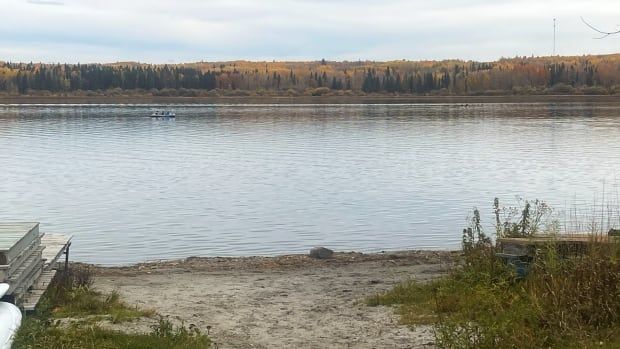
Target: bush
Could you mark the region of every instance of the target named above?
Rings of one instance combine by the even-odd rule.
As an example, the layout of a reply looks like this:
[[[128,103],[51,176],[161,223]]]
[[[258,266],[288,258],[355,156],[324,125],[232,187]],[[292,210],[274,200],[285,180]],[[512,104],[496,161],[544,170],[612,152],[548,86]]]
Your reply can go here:
[[[521,198],[517,198],[519,206],[500,207],[498,198],[495,198],[493,206],[496,218],[496,233],[497,237],[530,237],[538,233],[544,232],[553,234],[557,232],[557,220],[554,220],[553,211],[547,203],[538,199],[531,201]]]
[[[501,96],[510,95],[512,92],[512,90],[506,90],[496,89],[494,90],[486,90],[481,93],[485,96]]]
[[[182,97],[196,97],[200,94],[199,93],[198,91],[193,89],[179,88],[178,93],[179,96]]]
[[[43,299],[40,303],[38,308],[39,312],[44,313],[52,317],[65,317],[91,315],[105,315],[110,317],[113,322],[121,322],[145,316],[150,316],[154,313],[149,310],[140,310],[136,307],[129,306],[120,300],[120,295],[114,291],[107,295],[96,291],[92,287],[94,281],[92,273],[88,268],[82,267],[75,267],[71,269],[57,273],[53,281],[48,288]]]
[[[317,87],[319,88],[312,89],[309,93],[313,96],[321,96],[329,94],[331,90],[329,88],[325,87]]]
[[[463,237],[463,257],[447,277],[423,284],[408,281],[388,292],[371,297],[367,303],[371,305],[383,305],[398,304],[402,323],[413,325],[428,322],[434,325],[437,346],[441,348],[586,348],[591,347],[620,348],[620,242],[599,239],[594,235],[587,248],[572,254],[563,254],[553,241],[538,250],[530,271],[524,278],[517,277],[513,268],[495,256],[496,248],[481,231],[479,215],[476,210]],[[554,222],[545,222],[545,214],[539,216],[535,212],[550,212],[540,200],[524,206],[514,221],[509,219],[502,222],[500,205],[496,199],[495,206],[499,232],[515,232],[520,236],[529,236],[522,231],[537,231],[544,226],[554,226]]]
[[[155,96],[168,97],[174,97],[178,96],[178,91],[175,89],[169,88],[165,88],[155,92],[153,92],[151,93]]]
[[[250,96],[250,92],[244,90],[240,90],[236,89],[238,90],[224,90],[223,92],[225,96],[230,97],[239,97]]]
[[[512,90],[512,94],[519,95],[534,95],[539,93],[539,89],[538,91],[535,87],[529,86],[514,86]]]
[[[297,90],[293,89],[288,89],[285,93],[286,96],[295,97],[299,96],[300,94]]]
[[[575,92],[575,89],[570,85],[569,85],[562,83],[558,83],[549,88],[545,89],[545,93],[550,94],[571,94]]]
[[[609,92],[605,87],[599,86],[585,86],[587,87],[582,87],[580,90],[582,94],[589,95],[605,95],[609,94]]]

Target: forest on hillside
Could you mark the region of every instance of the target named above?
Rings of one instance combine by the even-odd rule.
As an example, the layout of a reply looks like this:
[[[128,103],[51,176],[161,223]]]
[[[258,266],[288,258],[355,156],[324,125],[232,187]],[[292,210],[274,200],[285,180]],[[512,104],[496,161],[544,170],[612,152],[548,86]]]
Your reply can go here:
[[[68,96],[109,95],[212,96],[278,95],[287,96],[310,95],[362,95],[375,94],[398,95],[498,95],[521,94],[620,94],[620,54],[612,55],[565,57],[518,57],[489,62],[451,60],[437,61],[394,61],[384,62],[364,61],[262,62],[237,61],[212,63],[204,62],[170,65],[156,65],[136,63],[96,64],[51,64],[0,62],[0,95],[53,95]]]

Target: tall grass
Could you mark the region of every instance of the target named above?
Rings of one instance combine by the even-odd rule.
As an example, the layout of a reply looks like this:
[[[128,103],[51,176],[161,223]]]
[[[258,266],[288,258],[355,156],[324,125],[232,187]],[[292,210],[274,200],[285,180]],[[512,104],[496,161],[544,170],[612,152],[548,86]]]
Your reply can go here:
[[[196,328],[188,329],[182,326],[176,327],[166,320],[160,320],[158,324],[154,325],[150,333],[127,333],[105,329],[96,325],[75,324],[68,326],[61,325],[57,322],[43,320],[39,318],[31,317],[24,320],[13,346],[14,349],[133,349],[202,349],[211,347],[211,342],[209,338],[201,333]]]
[[[59,273],[48,289],[34,314],[26,315],[16,337],[13,348],[70,349],[77,348],[110,349],[142,349],[186,348],[193,349],[209,348],[211,344],[210,338],[195,327],[175,326],[169,321],[160,317],[158,322],[146,333],[127,333],[104,328],[94,320],[108,319],[114,323],[135,320],[144,317],[152,317],[155,312],[130,306],[123,302],[117,292],[103,294],[92,289],[93,277],[88,269],[75,268],[68,271]],[[63,317],[71,319],[69,323],[60,321]]]
[[[92,286],[94,281],[91,272],[86,268],[73,268],[69,270],[58,273],[53,281],[48,288],[45,295],[40,303],[38,307],[38,312],[57,318],[76,317],[98,315],[109,317],[113,323],[117,323],[143,317],[149,317],[155,313],[151,310],[145,310],[129,305],[122,301],[118,292],[114,291],[108,294],[104,294],[95,290]]]
[[[561,250],[553,239],[546,245],[537,249],[528,273],[524,278],[518,277],[513,266],[505,263],[494,255],[499,249],[480,230],[479,214],[475,213],[463,236],[464,251],[459,264],[447,277],[424,284],[409,281],[384,294],[376,295],[368,300],[370,305],[398,304],[403,323],[412,325],[427,323],[434,325],[436,344],[441,348],[620,348],[620,241],[607,239],[601,232],[593,234],[586,248],[570,251]],[[541,233],[554,234],[556,225],[535,214],[541,204],[531,205],[503,223],[496,230],[505,236],[528,236]]]

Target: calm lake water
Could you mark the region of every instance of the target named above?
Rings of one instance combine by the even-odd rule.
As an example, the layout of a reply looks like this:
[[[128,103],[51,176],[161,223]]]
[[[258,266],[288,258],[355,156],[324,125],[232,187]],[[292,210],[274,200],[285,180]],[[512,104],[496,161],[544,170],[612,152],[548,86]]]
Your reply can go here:
[[[589,104],[484,104],[474,105],[179,105],[172,107],[179,117],[171,120],[146,117],[156,106],[143,105],[45,106],[0,106],[0,221],[42,221],[42,231],[73,233],[72,259],[103,264],[119,264],[193,256],[270,255],[305,251],[318,244],[338,250],[378,251],[409,248],[422,249],[458,249],[460,233],[473,206],[483,209],[484,219],[491,220],[491,204],[496,195],[503,203],[514,203],[515,195],[544,199],[561,209],[579,202],[592,202],[602,192],[616,193],[617,176],[620,169],[620,105]]]

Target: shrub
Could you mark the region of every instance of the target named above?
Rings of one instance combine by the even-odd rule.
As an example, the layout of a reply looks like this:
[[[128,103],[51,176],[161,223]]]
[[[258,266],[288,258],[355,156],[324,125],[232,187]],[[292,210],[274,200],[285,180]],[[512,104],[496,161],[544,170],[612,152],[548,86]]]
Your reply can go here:
[[[150,316],[154,313],[149,310],[141,310],[136,307],[129,306],[120,300],[120,296],[118,292],[114,291],[106,295],[92,289],[94,279],[91,270],[85,267],[75,267],[71,269],[57,273],[53,281],[48,288],[44,298],[40,303],[38,308],[39,312],[46,314],[53,317],[63,317],[93,315],[103,315],[110,316],[112,322],[121,322],[144,316]]]
[[[413,325],[422,323],[421,318],[433,324],[437,346],[441,348],[586,348],[591,347],[620,348],[620,242],[599,239],[600,235],[593,235],[586,248],[570,254],[565,254],[553,240],[538,250],[529,272],[525,278],[517,278],[513,268],[494,256],[496,248],[482,232],[479,215],[476,209],[463,238],[463,258],[447,277],[422,284],[408,281],[383,294],[379,294],[367,300],[369,305],[383,305],[398,304],[402,323]],[[527,232],[555,226],[549,215],[550,209],[539,200],[524,205],[519,212],[502,222],[501,208],[497,199],[494,204],[499,231],[527,237]]]
[[[322,96],[330,93],[331,90],[329,88],[325,87],[319,87],[312,90],[311,90],[310,94],[313,96]]]
[[[601,86],[585,86],[587,87],[582,87],[580,90],[583,94],[588,95],[605,95],[609,94],[609,92],[605,87]]]
[[[286,89],[285,95],[293,97],[299,96],[300,94],[297,90],[293,89],[288,89],[287,91]]]
[[[571,94],[575,92],[575,89],[570,85],[569,85],[562,83],[558,83],[549,88],[545,89],[545,93],[550,94]]]

